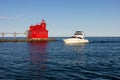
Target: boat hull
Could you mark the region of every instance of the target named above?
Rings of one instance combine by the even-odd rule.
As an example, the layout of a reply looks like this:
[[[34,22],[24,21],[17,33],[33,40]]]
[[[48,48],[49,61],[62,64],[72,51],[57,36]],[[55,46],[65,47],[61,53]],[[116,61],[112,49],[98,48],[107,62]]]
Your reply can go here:
[[[87,43],[90,42],[86,39],[82,39],[74,38],[70,38],[68,39],[64,39],[62,40],[66,43]]]

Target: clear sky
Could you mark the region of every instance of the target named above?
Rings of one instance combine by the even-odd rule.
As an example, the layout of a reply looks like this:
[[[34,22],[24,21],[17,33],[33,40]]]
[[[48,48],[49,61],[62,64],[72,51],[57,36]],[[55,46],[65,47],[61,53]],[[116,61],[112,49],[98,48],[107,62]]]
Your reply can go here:
[[[72,36],[75,31],[79,30],[84,32],[86,36],[120,36],[120,0],[0,0],[0,32],[24,32],[28,29],[31,24],[35,24],[40,23],[42,19],[46,19],[45,20],[47,23],[47,28],[49,31],[49,37]]]

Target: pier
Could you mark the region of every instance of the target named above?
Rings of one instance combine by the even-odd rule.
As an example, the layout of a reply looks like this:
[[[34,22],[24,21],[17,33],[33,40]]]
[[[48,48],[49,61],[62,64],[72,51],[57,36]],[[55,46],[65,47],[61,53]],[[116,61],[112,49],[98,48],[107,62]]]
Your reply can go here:
[[[27,36],[27,32],[21,33],[15,32],[11,33],[5,32],[1,32],[0,34],[2,38],[1,37],[0,42],[35,42],[48,41],[57,41],[53,38],[38,38],[28,39]],[[26,35],[26,38],[24,39],[17,39],[17,35],[20,34]],[[15,37],[12,39],[6,39],[4,38],[8,38],[4,36],[8,34],[11,34]]]
[[[3,39],[5,40],[1,39],[3,40],[0,39],[0,42],[39,42],[48,41],[46,42],[57,41],[53,38],[48,38],[46,39],[18,39],[14,40],[16,39],[11,40],[7,40]]]

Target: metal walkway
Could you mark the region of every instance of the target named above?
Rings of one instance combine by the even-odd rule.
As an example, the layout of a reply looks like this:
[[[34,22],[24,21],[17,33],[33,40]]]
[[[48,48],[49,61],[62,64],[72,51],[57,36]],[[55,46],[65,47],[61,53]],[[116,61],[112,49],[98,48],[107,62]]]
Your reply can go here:
[[[15,39],[17,38],[15,37],[19,34],[22,34],[27,35],[27,32],[21,33],[16,32],[12,33],[6,32],[1,32],[0,34],[2,37],[3,40],[6,34],[13,34],[14,38]]]

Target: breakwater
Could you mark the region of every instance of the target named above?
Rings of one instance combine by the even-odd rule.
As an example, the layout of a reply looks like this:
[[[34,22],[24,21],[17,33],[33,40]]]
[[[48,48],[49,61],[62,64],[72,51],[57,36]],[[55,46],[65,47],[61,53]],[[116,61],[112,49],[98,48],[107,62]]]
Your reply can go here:
[[[0,42],[36,42],[49,41],[56,41],[56,39],[54,38],[47,38],[43,39],[45,38],[42,38],[38,39],[14,39],[10,40],[6,39],[0,39]]]

